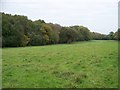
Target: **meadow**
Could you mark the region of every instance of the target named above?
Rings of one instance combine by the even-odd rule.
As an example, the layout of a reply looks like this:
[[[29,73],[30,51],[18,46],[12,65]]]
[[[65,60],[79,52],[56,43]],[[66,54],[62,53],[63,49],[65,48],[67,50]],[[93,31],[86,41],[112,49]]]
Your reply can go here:
[[[37,46],[22,47],[16,48],[3,48],[2,51],[3,52],[2,71],[3,77],[2,75],[3,88],[55,88],[106,88],[114,88],[118,87],[118,43],[117,41],[109,40],[93,40],[91,41],[86,41],[78,42],[70,44],[59,44],[55,45]]]

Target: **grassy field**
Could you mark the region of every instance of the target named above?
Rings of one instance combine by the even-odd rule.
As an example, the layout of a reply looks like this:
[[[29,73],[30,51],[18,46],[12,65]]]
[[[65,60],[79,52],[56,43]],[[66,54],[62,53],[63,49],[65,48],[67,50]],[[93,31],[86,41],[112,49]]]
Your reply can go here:
[[[49,46],[36,46],[20,48],[4,48],[3,51],[3,88],[13,88],[11,87],[18,88],[51,88],[53,87],[60,88],[62,87],[67,88],[113,88],[118,87],[118,45],[117,41],[103,41],[101,40],[97,41],[93,40],[95,41],[89,41],[79,42],[71,44],[47,45]]]

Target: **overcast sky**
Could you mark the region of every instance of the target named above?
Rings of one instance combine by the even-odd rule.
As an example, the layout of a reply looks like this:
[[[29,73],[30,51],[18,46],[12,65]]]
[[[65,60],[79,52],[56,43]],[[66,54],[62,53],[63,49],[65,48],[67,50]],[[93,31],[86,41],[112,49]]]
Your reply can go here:
[[[29,19],[34,20],[42,19],[46,21],[47,23],[51,22],[53,23],[57,23],[63,26],[80,25],[82,25],[88,27],[91,31],[98,32],[105,34],[107,34],[111,31],[116,31],[118,27],[118,1],[120,0],[1,0],[0,3],[0,11],[11,14],[15,14],[28,16]]]

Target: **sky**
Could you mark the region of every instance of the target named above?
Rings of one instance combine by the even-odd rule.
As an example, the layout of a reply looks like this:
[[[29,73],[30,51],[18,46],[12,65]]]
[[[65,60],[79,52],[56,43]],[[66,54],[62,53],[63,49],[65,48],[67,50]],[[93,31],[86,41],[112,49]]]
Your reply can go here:
[[[34,21],[35,20],[41,19],[48,23],[50,22],[59,24],[63,26],[64,26],[82,25],[88,27],[91,31],[100,33],[107,34],[112,31],[117,31],[118,25],[118,1],[120,0],[0,0],[0,11],[14,15],[15,14],[28,16],[27,17],[30,19]]]

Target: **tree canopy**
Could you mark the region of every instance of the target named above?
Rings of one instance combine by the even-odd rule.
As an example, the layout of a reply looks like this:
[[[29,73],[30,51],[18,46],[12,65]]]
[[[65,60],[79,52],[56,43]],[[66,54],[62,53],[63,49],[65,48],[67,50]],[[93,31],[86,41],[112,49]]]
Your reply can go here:
[[[120,29],[118,29],[115,33],[111,31],[109,35],[99,34],[101,33],[91,32],[87,27],[81,26],[73,26],[65,27],[58,24],[48,23],[47,23],[43,20],[39,20],[41,19],[34,21],[30,20],[25,16],[16,15],[6,14],[2,13],[2,46],[5,47],[14,47],[29,46],[33,46],[46,45],[50,44],[67,43],[71,43],[77,41],[86,41],[94,39],[97,40],[102,40],[100,39],[109,40],[120,40],[118,36]]]

